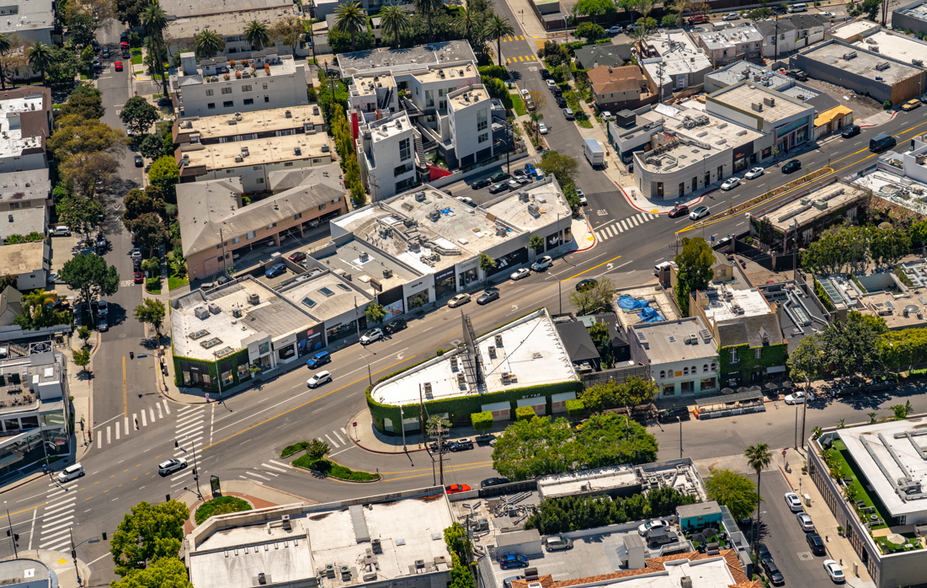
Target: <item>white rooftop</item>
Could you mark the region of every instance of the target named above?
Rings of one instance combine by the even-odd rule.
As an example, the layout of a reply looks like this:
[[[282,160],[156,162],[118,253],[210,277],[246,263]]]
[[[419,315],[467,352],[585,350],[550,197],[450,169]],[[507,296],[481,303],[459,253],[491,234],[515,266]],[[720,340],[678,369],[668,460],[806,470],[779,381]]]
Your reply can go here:
[[[871,190],[873,194],[894,204],[908,209],[923,215],[927,215],[927,203],[923,200],[927,195],[927,185],[911,178],[877,169],[861,177],[854,179],[854,184],[864,189]]]
[[[711,50],[718,49],[733,48],[745,43],[757,43],[761,44],[763,40],[763,35],[753,26],[746,27],[737,27],[715,32],[709,32],[695,33],[705,44]]]
[[[627,465],[619,465],[575,472],[545,476],[538,479],[537,484],[539,495],[546,499],[584,493],[613,491],[624,488],[640,486],[641,481],[634,469]]]
[[[43,107],[43,95],[37,93],[18,98],[0,100],[0,157],[20,156],[25,149],[42,147],[42,138],[37,136],[23,136],[21,125],[21,115],[26,112],[41,111]]]
[[[54,28],[55,13],[52,0],[31,0],[27,2],[22,0],[16,0],[5,4],[3,8],[4,14],[0,16],[0,33],[9,34],[32,30],[50,29]]]
[[[880,28],[878,24],[868,20],[863,19],[861,20],[856,20],[834,28],[829,31],[827,35],[838,38],[846,42],[853,42],[855,37],[864,36],[869,33]]]
[[[598,584],[599,588],[614,586],[622,588],[676,588],[682,585],[682,578],[687,577],[691,580],[691,588],[714,588],[737,585],[737,581],[732,574],[725,557],[719,556],[715,558],[693,561],[687,560],[668,560],[662,562],[664,570],[661,572],[618,579],[606,583]]]
[[[568,354],[546,309],[542,309],[476,339],[475,346],[481,358],[486,382],[485,388],[479,391],[475,388],[465,351],[456,350],[435,358],[376,385],[371,392],[373,399],[382,404],[395,405],[417,404],[420,400],[419,387],[425,388],[426,383],[430,385],[430,396],[426,395],[426,400],[445,399],[483,393],[492,393],[518,388],[569,381],[575,381],[577,377]],[[458,385],[458,356],[465,375],[465,386]],[[501,335],[503,343],[499,346],[495,340],[495,335]],[[489,350],[491,346],[496,350],[490,357]]]
[[[659,53],[659,57],[645,58],[642,62],[654,80],[658,80],[660,76],[657,65],[661,60],[664,65],[663,80],[668,81],[670,76],[712,69],[711,62],[703,52],[682,29],[661,29],[647,37],[647,44]]]
[[[678,320],[636,325],[631,327],[629,337],[637,337],[647,356],[652,359],[654,363],[668,363],[701,359],[715,359],[718,354],[718,348],[709,330],[695,316]]]
[[[714,283],[707,290],[709,298],[709,304],[704,309],[706,317],[716,323],[745,317],[763,315],[772,312],[768,303],[760,291],[755,288],[749,289],[737,289],[728,284],[720,283]]]
[[[882,55],[909,64],[916,59],[921,61],[921,67],[927,58],[927,43],[890,31],[881,30],[852,44],[864,50],[877,51]]]
[[[571,221],[571,209],[558,186],[551,177],[550,181],[527,185],[525,189],[507,193],[500,198],[485,203],[483,207],[487,212],[515,226],[526,233],[542,228],[559,219],[563,222],[563,228]],[[520,192],[527,192],[527,200],[522,199]],[[537,205],[537,213],[533,212],[534,208],[532,204]]]

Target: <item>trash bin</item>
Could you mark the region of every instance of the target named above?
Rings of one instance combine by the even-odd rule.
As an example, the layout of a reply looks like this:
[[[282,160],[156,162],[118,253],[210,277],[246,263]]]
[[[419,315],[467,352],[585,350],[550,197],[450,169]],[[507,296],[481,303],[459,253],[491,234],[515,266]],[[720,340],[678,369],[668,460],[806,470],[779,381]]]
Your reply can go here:
[[[809,494],[803,494],[802,497],[805,506],[811,506],[811,499]]]

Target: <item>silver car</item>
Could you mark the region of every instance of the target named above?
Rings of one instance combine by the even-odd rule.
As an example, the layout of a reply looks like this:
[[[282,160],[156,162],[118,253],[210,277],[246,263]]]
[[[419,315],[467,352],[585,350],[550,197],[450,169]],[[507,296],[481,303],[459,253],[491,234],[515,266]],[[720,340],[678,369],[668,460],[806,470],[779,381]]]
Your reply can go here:
[[[545,547],[548,552],[563,550],[569,550],[573,548],[573,542],[570,538],[560,535],[545,537],[544,542]]]

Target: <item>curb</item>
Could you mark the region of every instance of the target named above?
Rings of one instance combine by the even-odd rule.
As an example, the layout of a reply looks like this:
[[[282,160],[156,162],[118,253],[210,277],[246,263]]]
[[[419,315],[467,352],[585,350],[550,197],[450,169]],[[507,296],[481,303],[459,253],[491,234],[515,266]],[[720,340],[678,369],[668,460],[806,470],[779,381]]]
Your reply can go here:
[[[584,248],[580,248],[566,252],[562,255],[586,251],[592,248],[597,245],[597,239],[595,234],[587,218],[583,218],[590,235],[594,238],[592,244]]]
[[[366,447],[361,444],[357,440],[351,439],[354,444],[361,449],[368,452],[377,454],[386,455],[400,455],[408,453],[414,453],[423,451],[427,451],[427,448],[415,449],[409,449],[405,451],[384,451],[373,449]]]
[[[361,484],[373,484],[382,482],[383,480],[381,475],[380,479],[363,481],[359,480],[349,480],[328,475],[316,470],[314,470],[300,466],[291,466],[295,469],[310,472],[321,477],[326,480],[329,479],[344,483]]]
[[[625,198],[628,204],[633,208],[642,213],[664,215],[669,214],[669,211],[663,212],[655,212],[641,208],[635,204],[621,185],[614,180],[613,181]],[[687,206],[693,206],[699,204],[704,198],[708,194],[717,190],[717,187],[701,194],[699,197],[691,202],[686,203]]]
[[[37,472],[29,477],[18,481],[0,489],[0,495],[5,493],[23,486],[41,478],[45,476],[42,472]]]

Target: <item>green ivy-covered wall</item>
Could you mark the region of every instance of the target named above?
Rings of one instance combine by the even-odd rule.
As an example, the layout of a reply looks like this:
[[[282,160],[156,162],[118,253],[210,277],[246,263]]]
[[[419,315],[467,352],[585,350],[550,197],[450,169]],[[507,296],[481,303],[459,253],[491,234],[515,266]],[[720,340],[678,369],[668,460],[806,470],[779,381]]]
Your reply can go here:
[[[201,360],[173,355],[175,385],[179,387],[183,387],[181,363],[197,365],[205,367],[210,379],[211,385],[205,390],[211,392],[218,392],[218,362]],[[243,355],[247,357],[248,352],[247,348],[221,359],[225,362],[231,361],[233,365],[239,364],[238,357]],[[240,380],[238,376],[237,370],[233,370],[233,382],[223,387],[226,388],[236,386],[242,381],[246,381],[252,378],[249,371],[247,376]]]
[[[748,344],[724,347],[719,350],[719,355],[721,371],[721,383],[723,387],[729,378],[736,377],[741,384],[750,383],[750,378],[755,371],[765,371],[767,367],[781,366],[785,365],[788,357],[788,343],[781,343],[762,346],[760,358],[756,358],[755,348],[751,348]],[[731,348],[736,348],[738,362],[731,363]]]

